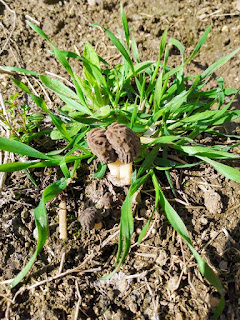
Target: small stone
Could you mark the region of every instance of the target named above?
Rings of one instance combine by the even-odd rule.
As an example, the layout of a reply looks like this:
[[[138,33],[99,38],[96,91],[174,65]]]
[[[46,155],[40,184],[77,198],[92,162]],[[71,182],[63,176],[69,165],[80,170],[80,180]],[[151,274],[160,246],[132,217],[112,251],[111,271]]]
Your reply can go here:
[[[219,264],[219,268],[225,270],[229,269],[228,268],[228,264],[227,261],[222,260]]]
[[[179,286],[179,277],[175,276],[171,277],[167,283],[167,288],[171,291],[169,292],[174,292]]]
[[[221,197],[216,191],[212,190],[208,190],[204,192],[204,204],[208,211],[212,214],[220,214],[222,211],[223,206],[222,202]]]
[[[165,265],[167,261],[167,256],[166,251],[162,250],[161,250],[157,259],[156,258],[156,262],[160,267],[161,265],[161,267]]]
[[[226,33],[229,32],[229,29],[225,24],[222,28],[222,32]]]
[[[37,241],[38,239],[38,232],[37,227],[36,227],[33,232],[33,236]]]
[[[136,231],[137,234],[140,234],[142,230],[140,229],[142,228],[137,228]]]
[[[128,283],[126,279],[120,279],[118,284],[117,288],[122,294],[125,293],[128,287]]]
[[[200,219],[200,223],[203,225],[207,225],[208,224],[208,220],[206,218],[202,217]]]
[[[236,3],[236,10],[239,11],[240,11],[240,0],[237,0]]]
[[[131,299],[129,303],[129,308],[132,313],[136,314],[137,312],[137,305],[135,301],[134,303]]]

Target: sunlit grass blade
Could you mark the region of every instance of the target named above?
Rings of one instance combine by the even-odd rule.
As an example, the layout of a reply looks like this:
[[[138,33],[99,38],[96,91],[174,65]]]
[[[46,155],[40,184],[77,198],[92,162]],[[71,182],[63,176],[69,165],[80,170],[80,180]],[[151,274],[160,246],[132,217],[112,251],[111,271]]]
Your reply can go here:
[[[215,314],[215,316],[220,312],[221,312],[224,307],[224,302],[223,289],[220,281],[218,277],[212,269],[201,257],[194,248],[190,239],[187,229],[185,225],[180,217],[165,197],[158,183],[159,193],[159,201],[165,213],[167,218],[172,226],[186,242],[195,258],[198,264],[201,273],[209,282],[209,283],[213,285],[221,295],[221,299]],[[154,173],[151,174],[154,175]]]
[[[194,49],[192,54],[191,55],[187,60],[185,63],[185,65],[189,63],[196,55],[199,51],[205,42],[209,33],[211,29],[211,26],[209,26],[205,31],[203,35],[202,36]]]
[[[159,145],[156,145],[147,155],[143,163],[139,169],[137,175],[137,177],[139,177],[145,172],[151,168],[151,166],[155,159],[159,151]]]
[[[40,75],[38,72],[33,71],[22,68],[16,67],[1,66],[0,69],[7,71],[15,72],[19,73],[23,73],[27,75],[37,76]]]
[[[122,4],[122,2],[120,6],[121,16],[122,22],[124,30],[126,42],[127,44],[128,49],[129,47],[130,35],[128,23],[123,9]]]
[[[159,71],[160,64],[161,58],[165,48],[167,35],[167,29],[165,29],[162,35],[161,42],[160,42],[158,58],[156,66],[150,83],[152,84],[155,80]]]
[[[95,23],[91,25],[102,27],[101,28],[105,31],[109,38],[113,43],[122,55],[126,60],[128,63],[134,75],[134,72],[135,74],[133,63],[130,56],[127,51],[122,44],[118,39],[112,32],[100,25]]]
[[[39,159],[52,159],[52,157],[48,156],[45,154],[41,152],[40,152],[33,148],[23,143],[13,140],[8,139],[6,138],[0,137],[0,150],[7,151],[18,154],[36,158]]]
[[[65,95],[66,96],[70,98],[78,100],[78,97],[75,92],[68,87],[66,86],[60,81],[56,79],[54,79],[44,75],[40,75],[40,77],[39,77],[42,83],[49,89],[57,94]]]
[[[27,264],[24,268],[15,278],[8,287],[11,289],[17,285],[26,275],[32,266],[37,256],[42,249],[47,239],[48,235],[48,222],[47,213],[46,209],[45,204],[46,203],[55,197],[66,188],[67,184],[67,179],[62,179],[57,181],[46,188],[43,193],[41,200],[38,206],[34,211],[34,217],[38,232],[38,240],[36,250],[31,258]]]
[[[134,31],[133,29],[132,36],[132,52],[135,59],[137,63],[140,63],[140,58],[137,46],[134,35]]]
[[[209,157],[200,156],[196,155],[197,157],[206,162],[210,164],[220,173],[224,176],[234,181],[239,182],[240,182],[240,171],[227,165],[223,164],[208,158]]]
[[[225,56],[221,58],[215,62],[209,67],[201,74],[201,80],[202,80],[209,76],[219,68],[223,65],[235,55],[239,52],[240,48],[238,48],[226,56]]]
[[[170,146],[173,148],[179,150],[191,156],[204,157],[208,157],[212,159],[239,159],[240,157],[231,153],[230,153],[223,151],[213,149],[213,148],[201,146],[192,146],[178,145],[174,144]]]
[[[92,115],[93,113],[88,107],[82,104],[77,102],[76,100],[69,98],[64,95],[58,94],[62,101],[63,101],[68,105],[71,107],[72,107],[76,110],[82,112],[84,114]]]
[[[175,45],[173,46],[177,47],[181,54],[182,58],[182,62],[184,65],[185,59],[185,50],[183,46],[180,41],[179,41],[176,39],[171,38],[168,40],[169,44]]]

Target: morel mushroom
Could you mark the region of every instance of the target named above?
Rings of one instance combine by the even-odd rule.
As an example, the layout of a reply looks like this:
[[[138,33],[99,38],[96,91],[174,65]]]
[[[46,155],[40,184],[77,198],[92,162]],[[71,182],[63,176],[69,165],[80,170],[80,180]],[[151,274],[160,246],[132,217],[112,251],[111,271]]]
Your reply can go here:
[[[94,154],[98,156],[99,160],[103,163],[107,164],[110,171],[110,179],[115,185],[119,186],[130,185],[131,183],[132,166],[132,162],[137,158],[140,152],[141,148],[140,138],[130,129],[126,125],[117,123],[116,122],[109,126],[107,130],[102,129],[98,128],[92,129],[87,135],[87,141],[89,146]]]

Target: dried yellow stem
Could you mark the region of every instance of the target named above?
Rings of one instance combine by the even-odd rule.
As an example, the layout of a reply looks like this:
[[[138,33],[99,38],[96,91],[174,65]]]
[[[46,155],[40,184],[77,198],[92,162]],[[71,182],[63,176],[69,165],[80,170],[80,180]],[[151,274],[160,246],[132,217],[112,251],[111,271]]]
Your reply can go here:
[[[59,234],[60,239],[65,240],[67,240],[67,218],[66,201],[62,199],[59,205]]]

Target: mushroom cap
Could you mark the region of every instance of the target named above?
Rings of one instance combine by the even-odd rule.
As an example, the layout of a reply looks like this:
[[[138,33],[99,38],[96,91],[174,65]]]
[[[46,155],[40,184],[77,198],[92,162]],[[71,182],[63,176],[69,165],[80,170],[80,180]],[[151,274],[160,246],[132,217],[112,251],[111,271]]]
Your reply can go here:
[[[115,122],[108,127],[105,133],[106,136],[108,140],[118,156],[119,160],[123,163],[125,164],[133,162],[138,156],[141,150],[141,145],[140,138],[129,128],[126,125]]]
[[[87,142],[93,154],[97,156],[102,163],[106,164],[114,162],[117,160],[117,155],[114,150],[107,138],[105,134],[106,130],[99,128],[95,128],[88,132],[87,137]]]

